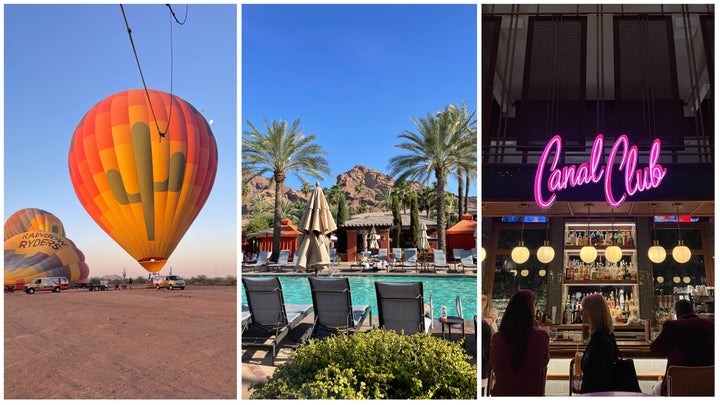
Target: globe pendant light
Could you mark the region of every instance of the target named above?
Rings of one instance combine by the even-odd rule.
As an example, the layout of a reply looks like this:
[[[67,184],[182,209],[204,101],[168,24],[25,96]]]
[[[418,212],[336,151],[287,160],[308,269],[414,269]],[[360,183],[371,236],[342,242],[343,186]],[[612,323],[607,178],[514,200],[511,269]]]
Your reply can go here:
[[[553,247],[549,245],[549,241],[546,240],[543,246],[538,249],[537,254],[538,260],[542,263],[546,264],[551,262],[554,258],[555,254]]]
[[[673,248],[672,255],[675,260],[679,263],[683,264],[688,262],[691,257],[691,253],[689,248],[683,244],[680,233],[679,218],[679,208],[682,204],[677,203],[673,205],[675,205],[677,210],[677,217],[678,239],[678,245]]]
[[[655,212],[656,204],[654,203],[649,204],[653,207],[653,217],[652,217],[654,236],[653,244],[648,250],[648,257],[652,263],[662,263],[665,259],[667,254],[665,248],[659,245],[659,241],[657,239],[655,221]]]
[[[486,251],[483,246],[482,248],[481,246],[481,251],[480,255],[481,261],[482,263],[486,257]]]
[[[521,230],[521,236],[520,240],[519,245],[514,248],[511,253],[511,257],[513,261],[517,264],[521,264],[526,262],[530,258],[530,253],[528,248],[524,246],[524,242],[523,238],[524,232],[524,209],[528,204],[524,203],[520,205],[523,209],[521,220],[522,221]]]
[[[555,253],[553,248],[550,244],[548,239],[549,227],[549,217],[547,217],[546,228],[546,238],[543,246],[539,248],[536,254],[539,261],[545,264],[549,263],[554,259]]]
[[[622,259],[622,251],[620,247],[614,244],[614,238],[611,238],[612,245],[607,247],[605,251],[605,256],[608,262],[616,263]],[[611,234],[614,235],[614,219],[613,210],[611,207]]]
[[[594,246],[591,245],[591,241],[589,236],[590,224],[589,225],[590,217],[590,208],[594,205],[590,203],[586,203],[585,205],[588,209],[588,220],[587,231],[586,235],[588,238],[588,245],[583,247],[580,252],[580,256],[581,260],[586,263],[590,263],[594,262],[597,257],[597,251]]]

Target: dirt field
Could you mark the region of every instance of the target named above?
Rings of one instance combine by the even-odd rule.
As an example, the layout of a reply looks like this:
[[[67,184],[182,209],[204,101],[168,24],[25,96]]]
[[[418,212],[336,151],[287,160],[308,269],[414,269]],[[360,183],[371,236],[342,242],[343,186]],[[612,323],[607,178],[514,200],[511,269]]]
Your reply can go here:
[[[189,286],[184,290],[156,290],[139,288],[92,292],[85,290],[69,290],[58,293],[43,292],[30,295],[20,292],[4,295],[4,398],[9,399],[218,399],[237,398],[237,289],[233,287],[211,287]]]

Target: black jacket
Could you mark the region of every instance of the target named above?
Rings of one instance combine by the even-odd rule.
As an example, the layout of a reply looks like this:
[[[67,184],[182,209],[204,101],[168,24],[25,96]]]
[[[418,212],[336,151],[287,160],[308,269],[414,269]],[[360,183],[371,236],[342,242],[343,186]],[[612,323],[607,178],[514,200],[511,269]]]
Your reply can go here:
[[[488,378],[489,374],[489,370],[490,344],[492,335],[493,335],[491,327],[482,319],[482,333],[481,337],[482,341],[482,352],[481,375],[483,379]]]
[[[612,380],[613,364],[619,355],[616,344],[614,334],[604,331],[599,331],[592,335],[582,358],[581,364],[583,375],[581,393],[607,391],[611,391],[614,389]]]

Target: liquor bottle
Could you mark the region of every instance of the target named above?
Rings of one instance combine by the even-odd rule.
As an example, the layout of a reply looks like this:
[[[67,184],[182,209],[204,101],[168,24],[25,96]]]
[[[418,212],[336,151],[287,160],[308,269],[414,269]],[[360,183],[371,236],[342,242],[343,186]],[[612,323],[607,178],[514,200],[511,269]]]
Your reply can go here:
[[[630,246],[634,246],[635,244],[634,239],[631,233],[628,239],[628,242]]]
[[[624,289],[621,289],[619,293],[620,297],[619,298],[619,304],[621,309],[624,309],[625,301]]]
[[[618,246],[622,246],[623,238],[621,232],[617,232],[615,236],[616,240],[616,245]]]

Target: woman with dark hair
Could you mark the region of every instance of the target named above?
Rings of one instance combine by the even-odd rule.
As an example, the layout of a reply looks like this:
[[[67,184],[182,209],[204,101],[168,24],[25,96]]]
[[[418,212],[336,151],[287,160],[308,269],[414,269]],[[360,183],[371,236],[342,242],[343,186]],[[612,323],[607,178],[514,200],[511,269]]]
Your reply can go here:
[[[535,319],[535,298],[533,292],[529,290],[519,290],[512,296],[502,317],[498,332],[492,337],[490,353],[490,366],[494,376],[495,382],[490,393],[494,396],[545,396],[545,376],[546,367],[549,361],[549,336],[546,331],[538,328]]]
[[[612,378],[613,374],[612,367],[619,353],[613,332],[614,330],[610,312],[604,297],[600,294],[592,294],[586,296],[581,303],[582,309],[581,316],[583,322],[589,324],[590,339],[582,358],[581,366],[583,374],[581,389],[581,393],[608,391],[614,390]]]

